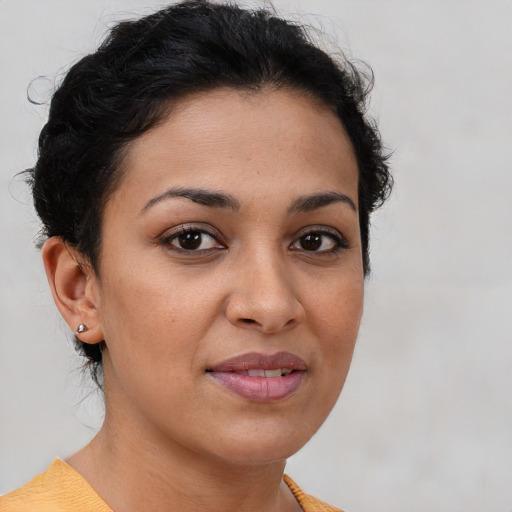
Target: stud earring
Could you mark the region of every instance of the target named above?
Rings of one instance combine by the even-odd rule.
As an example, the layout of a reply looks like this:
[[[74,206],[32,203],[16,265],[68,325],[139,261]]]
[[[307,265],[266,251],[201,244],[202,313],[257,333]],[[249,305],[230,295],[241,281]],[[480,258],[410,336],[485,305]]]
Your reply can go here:
[[[76,331],[77,334],[80,334],[88,330],[88,328],[85,324],[81,323],[80,323],[77,328]]]

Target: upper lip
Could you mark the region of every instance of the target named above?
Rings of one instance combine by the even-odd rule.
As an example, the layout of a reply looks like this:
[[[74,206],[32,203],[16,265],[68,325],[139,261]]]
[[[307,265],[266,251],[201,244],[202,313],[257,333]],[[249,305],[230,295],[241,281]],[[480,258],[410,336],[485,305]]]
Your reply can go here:
[[[274,370],[279,369],[306,370],[307,366],[304,360],[297,356],[288,352],[279,352],[272,354],[268,354],[251,352],[228,359],[207,369],[207,371],[216,372],[239,372],[254,369]]]

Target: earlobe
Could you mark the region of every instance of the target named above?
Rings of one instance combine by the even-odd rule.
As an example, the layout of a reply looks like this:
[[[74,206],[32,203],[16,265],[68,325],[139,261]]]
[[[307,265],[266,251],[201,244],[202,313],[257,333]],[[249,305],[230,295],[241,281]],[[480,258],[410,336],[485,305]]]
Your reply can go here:
[[[79,253],[67,244],[59,237],[51,237],[45,243],[42,250],[42,257],[46,273],[55,303],[62,316],[72,331],[85,343],[94,344],[103,341],[104,337],[101,325],[99,311],[99,297],[97,285],[97,279],[92,269],[82,261]]]

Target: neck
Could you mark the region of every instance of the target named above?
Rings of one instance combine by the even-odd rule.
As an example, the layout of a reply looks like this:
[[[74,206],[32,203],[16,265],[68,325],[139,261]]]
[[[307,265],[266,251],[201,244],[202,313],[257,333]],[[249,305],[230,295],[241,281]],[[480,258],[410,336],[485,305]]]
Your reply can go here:
[[[198,453],[164,439],[156,433],[149,435],[137,428],[129,428],[130,422],[124,422],[122,430],[115,427],[116,422],[107,414],[103,427],[90,444],[66,461],[83,476],[108,505],[118,512],[185,510],[192,512],[208,510],[212,512],[254,512],[258,511],[275,512],[289,512],[301,510],[288,488],[282,481],[285,461],[277,461],[265,464],[234,464]]]

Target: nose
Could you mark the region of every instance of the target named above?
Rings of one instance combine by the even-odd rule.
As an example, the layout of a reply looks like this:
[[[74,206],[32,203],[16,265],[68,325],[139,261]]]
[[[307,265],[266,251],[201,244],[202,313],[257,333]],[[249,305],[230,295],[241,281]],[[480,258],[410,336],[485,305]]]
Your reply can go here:
[[[231,323],[240,328],[257,330],[265,334],[271,334],[291,329],[301,323],[305,315],[304,309],[294,289],[294,283],[286,270],[284,262],[280,262],[277,258],[259,257],[241,264],[238,270],[232,273],[233,286],[226,307],[226,316]]]

